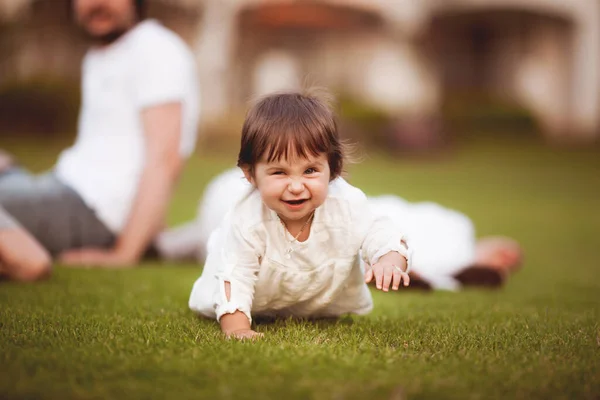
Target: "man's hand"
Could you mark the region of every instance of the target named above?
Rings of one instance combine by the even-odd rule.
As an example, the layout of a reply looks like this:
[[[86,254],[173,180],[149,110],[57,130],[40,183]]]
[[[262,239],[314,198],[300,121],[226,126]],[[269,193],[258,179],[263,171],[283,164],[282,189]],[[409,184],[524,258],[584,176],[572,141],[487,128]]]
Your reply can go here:
[[[384,291],[385,292],[389,291],[390,283],[392,284],[392,290],[398,290],[401,282],[404,281],[404,286],[408,286],[410,282],[409,274],[405,272],[407,269],[407,261],[403,256],[396,252],[389,252],[380,258],[378,262],[373,265],[366,264],[365,281],[367,284],[375,278],[376,288]]]
[[[243,340],[256,340],[261,338],[265,335],[261,333],[259,333],[250,329],[242,329],[230,332],[225,332],[227,338],[229,339],[234,338],[232,339]]]
[[[58,259],[62,265],[76,267],[93,267],[116,268],[125,268],[134,266],[138,260],[124,254],[111,249],[87,248],[72,250],[61,253]]]

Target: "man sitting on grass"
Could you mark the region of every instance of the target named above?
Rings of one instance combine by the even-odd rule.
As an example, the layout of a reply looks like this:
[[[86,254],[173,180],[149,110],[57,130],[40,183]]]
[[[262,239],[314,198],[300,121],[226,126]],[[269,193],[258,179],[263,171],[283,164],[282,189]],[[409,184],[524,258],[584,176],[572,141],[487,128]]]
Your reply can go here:
[[[194,150],[198,111],[198,103],[195,65],[192,54],[180,38],[155,21],[143,19],[144,0],[73,0],[71,5],[74,17],[93,45],[84,58],[82,70],[82,99],[76,143],[62,153],[51,172],[36,177],[18,166],[5,154],[0,156],[0,206],[47,251],[65,264],[100,266],[123,266],[136,264],[162,226],[168,203],[185,158]],[[11,249],[25,253],[32,238],[16,235]],[[20,278],[19,273],[11,273],[12,278]],[[6,245],[5,233],[0,239]],[[19,227],[11,223],[13,231]]]

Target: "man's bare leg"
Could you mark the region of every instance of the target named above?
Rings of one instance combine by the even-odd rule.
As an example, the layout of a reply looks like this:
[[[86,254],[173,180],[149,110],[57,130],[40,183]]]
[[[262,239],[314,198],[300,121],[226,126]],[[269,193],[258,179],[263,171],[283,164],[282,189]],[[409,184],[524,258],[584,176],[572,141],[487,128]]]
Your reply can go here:
[[[4,151],[0,149],[0,173],[1,173],[7,170],[15,165],[15,161],[13,157],[11,155]]]
[[[481,238],[477,242],[475,252],[475,264],[510,273],[516,272],[521,266],[523,261],[523,251],[520,245],[514,240],[508,237],[494,236]]]
[[[12,280],[25,281],[35,281],[49,277],[51,272],[51,258],[47,251],[26,231],[19,227],[0,230],[0,274]]]

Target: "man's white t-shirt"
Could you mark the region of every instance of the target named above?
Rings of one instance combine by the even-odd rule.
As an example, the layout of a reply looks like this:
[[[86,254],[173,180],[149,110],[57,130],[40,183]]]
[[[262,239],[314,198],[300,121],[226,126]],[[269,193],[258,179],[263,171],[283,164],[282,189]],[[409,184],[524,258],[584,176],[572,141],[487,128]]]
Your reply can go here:
[[[55,172],[58,178],[77,192],[108,228],[117,233],[123,229],[133,204],[145,162],[145,140],[141,115],[142,110],[149,107],[174,102],[182,102],[182,124],[180,144],[180,153],[185,157],[190,155],[195,146],[199,108],[199,90],[193,54],[179,37],[154,20],[147,20],[140,23],[114,43],[106,47],[90,49],[84,58],[82,74],[82,105],[80,110],[77,139],[73,146],[62,153],[55,168]]]

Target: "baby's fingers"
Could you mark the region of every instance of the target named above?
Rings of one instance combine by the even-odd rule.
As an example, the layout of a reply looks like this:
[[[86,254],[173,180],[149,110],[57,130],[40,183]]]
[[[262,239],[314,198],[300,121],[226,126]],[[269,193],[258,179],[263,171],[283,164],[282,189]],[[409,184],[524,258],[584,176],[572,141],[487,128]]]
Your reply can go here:
[[[373,267],[373,271],[375,278],[376,288],[381,290],[382,289],[383,277],[383,269],[380,265],[376,264]]]
[[[405,272],[403,272],[400,268],[395,266],[394,269],[393,274],[393,278],[392,289],[394,290],[398,290],[400,285],[402,281],[404,281],[404,285],[405,287],[409,285],[410,281],[410,279],[409,275]]]
[[[373,270],[370,265],[367,265],[366,268],[365,275],[364,273],[365,283],[368,283],[372,281],[374,274],[373,275]]]
[[[392,267],[386,267],[385,269],[384,267],[383,278],[383,291],[387,292],[389,290],[390,284],[392,281],[393,272],[394,268]]]
[[[264,334],[248,329],[243,329],[241,330],[235,331],[227,334],[226,336],[228,339],[247,340],[255,340],[263,337],[265,335]]]
[[[398,268],[394,267],[393,274],[392,290],[398,290],[399,288],[399,286],[402,280],[402,273]]]
[[[242,334],[236,335],[236,339],[241,340],[256,340],[262,338],[264,335],[262,333],[252,332],[248,332]]]
[[[408,273],[404,272],[403,271],[402,276],[404,282],[404,286],[406,287],[409,286],[410,282],[410,277]]]

